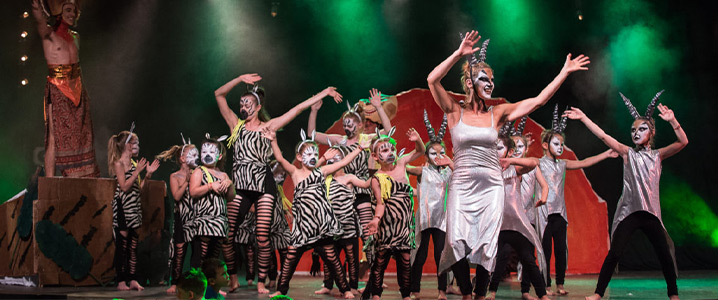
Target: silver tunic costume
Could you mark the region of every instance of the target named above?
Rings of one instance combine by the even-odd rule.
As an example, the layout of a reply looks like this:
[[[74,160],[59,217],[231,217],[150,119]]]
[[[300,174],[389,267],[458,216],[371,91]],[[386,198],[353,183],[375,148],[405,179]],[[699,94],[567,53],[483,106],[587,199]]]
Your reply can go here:
[[[447,225],[445,246],[439,267],[439,272],[444,272],[461,259],[466,258],[470,263],[479,264],[487,270],[493,270],[498,246],[498,236],[502,220],[504,200],[504,193],[502,173],[498,158],[496,142],[499,135],[494,124],[492,108],[488,108],[491,115],[491,127],[477,127],[464,124],[461,118],[451,132],[453,147],[455,169],[450,180],[447,201]]]
[[[523,176],[517,176],[516,167],[510,165],[503,173],[505,196],[503,216],[503,220],[501,226],[501,231],[508,230],[519,232],[531,242],[537,251],[537,258],[539,268],[545,279],[547,270],[542,245],[537,233],[527,217],[523,204],[523,197],[522,192],[523,186],[522,182]]]
[[[536,210],[535,205],[536,201],[534,197],[537,183],[536,178],[536,170],[534,167],[530,172],[526,173],[521,176],[521,195],[526,215],[529,221],[532,225],[536,225]]]
[[[539,166],[549,188],[547,200],[547,203],[536,210],[538,214],[538,221],[539,237],[543,239],[543,234],[547,225],[549,215],[554,214],[560,214],[563,219],[568,223],[564,194],[565,177],[566,169],[566,164],[565,160],[554,160],[548,156],[543,156],[539,161]]]
[[[618,202],[611,230],[611,238],[613,238],[613,234],[619,223],[634,212],[645,211],[657,217],[662,225],[673,261],[675,270],[677,275],[677,269],[674,243],[668,234],[662,221],[659,192],[659,184],[662,168],[661,158],[658,150],[639,151],[637,152],[633,149],[629,149],[623,168],[623,188],[622,195]]]
[[[426,229],[432,228],[436,228],[442,231],[446,232],[446,206],[447,186],[452,174],[451,168],[446,167],[438,169],[434,166],[426,165],[422,167],[421,180],[419,184],[419,197],[416,221],[415,236],[417,245],[421,245],[421,232]],[[412,251],[411,262],[413,263],[418,248]]]

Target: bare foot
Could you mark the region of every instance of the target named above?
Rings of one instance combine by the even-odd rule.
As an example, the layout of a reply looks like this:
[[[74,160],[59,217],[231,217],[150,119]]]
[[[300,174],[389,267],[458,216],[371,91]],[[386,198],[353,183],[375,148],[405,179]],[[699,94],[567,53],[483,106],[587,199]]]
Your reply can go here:
[[[546,290],[546,294],[549,296],[555,296],[556,294],[552,291],[550,287],[547,287]]]
[[[568,295],[569,293],[564,287],[562,284],[557,284],[556,289],[556,294],[560,296]]]
[[[344,294],[344,299],[353,299],[355,298],[354,293],[353,295],[351,291],[346,291]]]
[[[365,289],[365,287],[364,287],[357,289],[358,293],[363,293]]]
[[[238,283],[238,278],[237,274],[233,274],[231,275],[230,276],[229,289],[229,293],[232,293],[236,291],[240,286],[239,281]]]
[[[129,288],[132,289],[139,291],[140,291],[144,290],[144,286],[143,288],[136,280],[132,280],[130,283]]]
[[[585,297],[586,300],[600,300],[601,298],[601,296],[597,294],[596,294],[589,296]]]
[[[270,280],[268,284],[267,283],[266,288],[270,289],[275,287],[276,283],[276,281],[272,280]]]
[[[410,299],[418,300],[420,299],[419,294],[420,293],[415,292],[411,292],[410,295]]]
[[[477,300],[485,300],[486,298],[487,297],[483,296],[474,295],[474,298],[472,299]]]
[[[221,296],[225,297],[227,296],[227,292],[225,291],[219,290],[219,292],[218,292]]]
[[[247,280],[247,285],[250,286],[254,285],[253,280]]]
[[[351,289],[351,292],[356,295],[360,294],[361,293],[357,290],[359,289]]]
[[[679,296],[677,295],[673,295],[668,297],[670,298],[668,299],[673,300],[679,300]]]
[[[325,288],[327,287],[322,287],[322,288],[314,292],[316,294],[331,294],[331,289]]]
[[[281,292],[278,291],[269,295],[268,296],[270,299],[277,296],[282,295]],[[258,284],[259,286],[259,283]],[[267,292],[268,294],[268,291]]]
[[[470,300],[472,299],[472,295],[470,294],[466,295],[462,295],[462,300]]]
[[[538,300],[538,298],[532,296],[528,293],[522,293],[522,299],[527,300]]]
[[[438,300],[447,300],[446,292],[444,291],[439,290],[439,295],[437,299]]]
[[[374,295],[373,297],[372,295],[372,300],[381,300],[381,297],[376,295]]]
[[[176,294],[176,285],[171,285],[166,291],[167,294]]]
[[[265,288],[265,284],[262,282],[258,282],[257,285],[257,292],[260,294],[268,294],[270,292],[269,290]]]
[[[126,291],[131,289],[125,284],[127,283],[123,281],[119,283],[118,282],[117,289],[117,290],[122,291]]]
[[[386,283],[382,283],[382,288],[384,289],[388,288],[388,285]]]
[[[449,294],[454,294],[459,295],[461,294],[460,291],[459,291],[455,288],[453,286],[449,286],[448,288],[447,286],[447,290],[446,293]]]
[[[484,298],[487,300],[495,300],[496,296],[496,292],[494,291],[489,291],[489,294]]]

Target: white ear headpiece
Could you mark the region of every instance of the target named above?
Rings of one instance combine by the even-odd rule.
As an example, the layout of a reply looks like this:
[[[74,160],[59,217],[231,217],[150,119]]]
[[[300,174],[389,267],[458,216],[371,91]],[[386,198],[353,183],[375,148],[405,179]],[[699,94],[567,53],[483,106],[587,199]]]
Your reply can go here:
[[[299,152],[299,150],[302,146],[303,144],[308,143],[313,143],[315,142],[316,132],[317,131],[313,130],[311,135],[311,139],[307,139],[306,133],[303,128],[300,131],[300,136],[302,140],[300,144],[297,147],[296,152]]]
[[[135,124],[134,121],[133,121],[130,128],[128,137],[126,138],[125,143],[126,145],[129,142],[133,134],[135,128]]]

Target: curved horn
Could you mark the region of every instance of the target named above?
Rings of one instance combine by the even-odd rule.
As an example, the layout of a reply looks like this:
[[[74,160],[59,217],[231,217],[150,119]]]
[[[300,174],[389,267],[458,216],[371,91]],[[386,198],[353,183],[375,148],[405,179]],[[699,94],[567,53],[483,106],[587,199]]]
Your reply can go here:
[[[559,131],[557,132],[561,133],[564,132],[565,129],[567,125],[566,120],[567,122],[567,117],[565,114],[561,117],[559,125]],[[564,110],[564,114],[570,107],[571,106],[566,106],[568,107]]]
[[[135,127],[135,122],[133,121],[130,128],[128,137],[127,138],[125,141],[125,144],[127,144],[130,140],[134,131]]]
[[[551,129],[557,132],[558,132],[559,121],[558,108],[558,104],[556,104],[555,107],[553,114]]]
[[[526,122],[528,118],[528,116],[523,116],[525,117],[522,117],[519,123],[517,128],[516,129],[517,135],[523,135],[523,134],[525,127]]]
[[[486,58],[486,54],[488,45],[490,41],[490,39],[486,39],[482,44],[479,54],[478,62],[485,62]]]
[[[651,118],[651,117],[656,106],[658,100],[661,95],[664,91],[665,90],[662,90],[658,92],[651,101],[648,106],[646,112],[644,116],[647,118]]]
[[[301,129],[300,130],[300,136],[302,140],[302,141],[306,141],[307,140],[306,135],[306,133],[303,128]]]
[[[443,140],[447,127],[448,123],[447,116],[448,115],[444,114],[441,126],[440,127],[439,132],[437,136],[438,141],[439,141]]]
[[[424,124],[425,124],[429,139],[433,141],[435,138],[434,130],[428,118],[428,114],[425,108],[424,111],[423,115],[424,119]]]
[[[624,96],[620,91],[619,93],[623,100],[629,111],[629,112],[634,119],[637,119],[642,116],[638,113],[636,109],[628,98]]]

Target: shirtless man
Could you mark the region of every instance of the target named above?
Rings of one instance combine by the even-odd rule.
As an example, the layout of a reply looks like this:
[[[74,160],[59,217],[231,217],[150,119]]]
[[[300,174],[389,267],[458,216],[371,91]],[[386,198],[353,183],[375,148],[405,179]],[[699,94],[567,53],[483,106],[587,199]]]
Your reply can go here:
[[[79,64],[79,35],[69,27],[74,26],[79,15],[79,8],[75,0],[48,0],[47,13],[56,19],[54,26],[48,26],[46,15],[43,11],[43,3],[39,0],[33,0],[32,7],[33,14],[38,24],[38,32],[42,40],[45,57],[48,65],[49,73],[45,96],[45,145],[46,149],[45,158],[46,176],[54,176],[56,168],[63,176],[76,177],[99,177],[99,171],[95,158],[93,142],[92,122],[90,116],[89,98],[82,85],[81,72]]]

